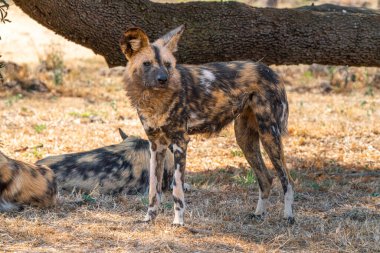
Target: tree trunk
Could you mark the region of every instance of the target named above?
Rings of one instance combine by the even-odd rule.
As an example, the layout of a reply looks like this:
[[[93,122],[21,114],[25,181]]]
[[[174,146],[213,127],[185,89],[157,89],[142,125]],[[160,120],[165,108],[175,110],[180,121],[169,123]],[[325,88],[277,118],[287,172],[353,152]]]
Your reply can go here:
[[[336,65],[367,66],[380,66],[380,12],[355,8],[341,7],[330,5],[314,6],[292,9],[254,8],[238,2],[195,2],[171,4],[154,3],[146,0],[13,0],[21,9],[40,23],[68,39],[91,49],[96,53],[104,56],[109,66],[125,65],[126,61],[119,48],[118,42],[124,29],[136,26],[143,28],[152,40],[181,24],[186,24],[186,29],[179,44],[178,61],[182,63],[198,63],[244,59],[260,60],[268,64],[310,64],[314,63]]]

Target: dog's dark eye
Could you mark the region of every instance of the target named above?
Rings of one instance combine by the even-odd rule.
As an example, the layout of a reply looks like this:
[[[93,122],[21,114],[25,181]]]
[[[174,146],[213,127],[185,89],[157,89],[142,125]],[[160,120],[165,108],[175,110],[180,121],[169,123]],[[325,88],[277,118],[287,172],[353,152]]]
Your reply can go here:
[[[142,64],[147,67],[151,66],[151,62],[147,61]]]
[[[167,69],[171,68],[171,63],[169,62],[165,62],[164,64]]]

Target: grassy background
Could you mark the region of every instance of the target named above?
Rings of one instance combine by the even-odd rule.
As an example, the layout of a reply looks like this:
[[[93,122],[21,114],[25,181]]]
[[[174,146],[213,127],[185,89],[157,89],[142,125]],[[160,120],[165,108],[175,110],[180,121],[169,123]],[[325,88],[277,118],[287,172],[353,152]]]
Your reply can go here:
[[[60,196],[60,204],[54,208],[46,210],[27,208],[20,213],[0,214],[0,251],[37,252],[73,251],[160,252],[258,252],[274,251],[329,252],[380,252],[380,186],[379,182],[380,164],[380,72],[378,68],[359,68],[299,65],[295,66],[273,66],[285,79],[290,105],[289,134],[284,141],[288,166],[296,184],[295,206],[296,224],[289,228],[282,219],[283,198],[279,181],[275,181],[270,201],[270,212],[265,221],[254,221],[250,219],[258,198],[258,185],[234,139],[233,127],[229,126],[218,136],[208,139],[204,136],[194,136],[189,146],[187,180],[194,187],[186,196],[187,206],[186,217],[187,227],[175,228],[170,225],[173,217],[173,206],[170,193],[166,194],[161,214],[152,225],[138,223],[148,209],[146,196],[101,196],[95,192],[89,195],[72,194]],[[2,38],[0,46],[4,61],[15,61],[21,67],[16,72],[6,68],[5,80],[37,78],[45,83],[50,92],[44,93],[28,93],[18,85],[0,90],[0,149],[13,158],[33,162],[47,155],[87,150],[119,142],[118,126],[131,135],[145,136],[135,111],[130,105],[121,82],[120,69],[109,70],[102,58],[57,36],[30,19],[13,5],[9,13],[12,23],[0,26]],[[280,7],[299,5],[305,1],[280,1]],[[337,1],[362,7],[365,1]],[[374,9],[377,1],[368,1]],[[263,153],[267,166],[272,167]],[[251,1],[258,6],[264,2]]]

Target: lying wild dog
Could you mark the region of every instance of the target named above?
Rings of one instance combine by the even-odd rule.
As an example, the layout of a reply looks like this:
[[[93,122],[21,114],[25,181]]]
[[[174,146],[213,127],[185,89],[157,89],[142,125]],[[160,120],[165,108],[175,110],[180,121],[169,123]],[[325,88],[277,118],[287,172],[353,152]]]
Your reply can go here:
[[[108,194],[123,193],[130,194],[143,193],[147,191],[149,182],[149,161],[150,157],[149,146],[149,141],[136,137],[129,137],[119,128],[119,132],[123,140],[120,144],[108,146],[85,152],[75,153],[48,157],[38,161],[37,164],[42,165],[46,165],[53,169],[57,177],[57,181],[60,188],[70,191],[74,189],[89,193],[96,189],[102,194]],[[168,149],[165,154],[164,163],[164,179],[163,190],[169,187],[172,180],[174,168],[174,162],[173,153]]]
[[[175,164],[173,195],[175,214],[173,223],[183,225],[183,220],[185,205],[183,188],[185,171],[187,146],[190,134],[206,133],[210,134],[218,132],[229,123],[234,121],[236,139],[246,158],[256,174],[260,186],[259,199],[255,213],[260,218],[266,211],[266,204],[271,190],[272,178],[268,172],[261,155],[259,142],[260,140],[271,161],[282,183],[285,205],[284,216],[290,224],[294,222],[292,207],[293,201],[293,184],[287,170],[283,151],[282,136],[287,131],[288,104],[284,85],[270,68],[260,63],[249,61],[217,62],[200,65],[178,65],[173,55],[176,50],[178,41],[185,27],[179,26],[151,44],[148,37],[143,30],[136,28],[129,29],[124,33],[120,42],[120,46],[128,61],[125,74],[125,80],[127,92],[132,104],[136,109],[150,142],[151,157],[150,166],[149,208],[144,220],[149,221],[156,217],[160,201],[164,159],[166,150],[169,145],[173,144]]]
[[[39,207],[46,207],[56,204],[57,189],[54,172],[51,169],[44,165],[34,165],[11,159],[0,152],[0,211],[9,211],[20,210],[24,204],[28,204]]]

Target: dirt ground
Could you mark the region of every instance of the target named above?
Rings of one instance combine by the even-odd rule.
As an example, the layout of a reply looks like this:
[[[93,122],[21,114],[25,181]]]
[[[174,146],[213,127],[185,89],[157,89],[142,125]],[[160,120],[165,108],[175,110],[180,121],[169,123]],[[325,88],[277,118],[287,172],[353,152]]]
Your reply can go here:
[[[234,139],[233,126],[229,126],[218,135],[209,139],[204,136],[194,136],[189,146],[187,173],[186,179],[193,187],[186,195],[187,210],[185,216],[186,226],[181,228],[172,227],[173,209],[171,194],[167,192],[160,215],[153,224],[139,224],[147,209],[147,196],[104,196],[94,193],[90,199],[79,194],[61,195],[59,205],[51,209],[41,210],[28,207],[17,213],[0,213],[0,251],[11,252],[257,252],[380,252],[380,90],[380,68],[329,67],[314,65],[310,66],[273,66],[286,81],[290,108],[289,133],[284,140],[288,166],[296,185],[295,205],[296,225],[288,226],[281,216],[283,209],[281,188],[277,178],[270,199],[269,213],[263,222],[250,219],[258,198],[258,185]],[[28,92],[18,87],[0,87],[0,150],[10,157],[32,163],[48,155],[82,151],[121,142],[116,129],[120,127],[129,134],[145,137],[142,127],[125,94],[119,70],[109,70],[103,59],[88,50],[64,40],[31,20],[12,5],[9,15],[13,23],[0,26],[2,60],[15,62],[23,68],[21,78],[37,78],[45,83],[49,91],[44,93]],[[264,153],[268,167],[272,167]]]

